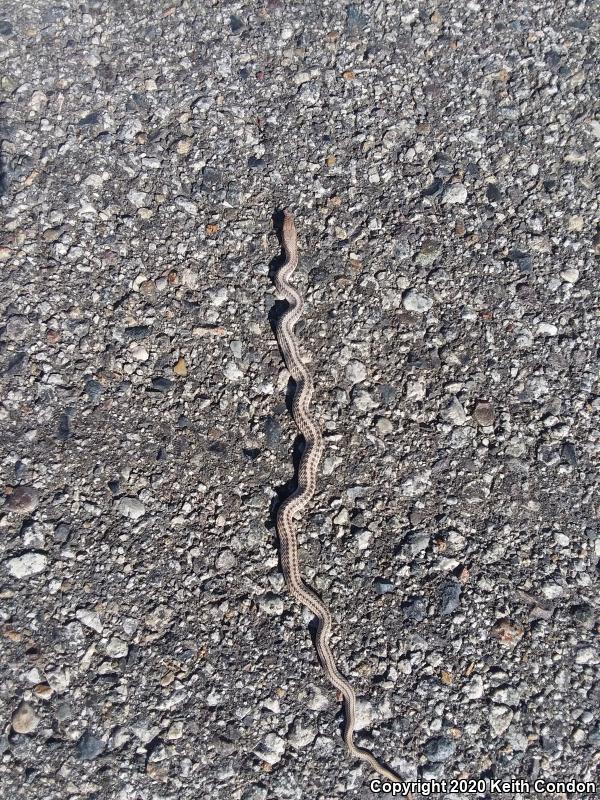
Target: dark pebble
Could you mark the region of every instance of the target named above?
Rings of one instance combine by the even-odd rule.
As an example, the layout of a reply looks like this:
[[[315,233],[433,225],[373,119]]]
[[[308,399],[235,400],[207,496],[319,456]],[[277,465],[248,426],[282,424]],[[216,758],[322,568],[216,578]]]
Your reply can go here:
[[[162,377],[152,378],[152,390],[160,392],[167,392],[171,389],[172,385],[172,381],[166,378]]]
[[[447,760],[454,754],[456,747],[455,743],[446,737],[441,736],[432,738],[425,744],[424,753],[430,762],[442,762]]]
[[[508,254],[508,260],[516,264],[520,271],[524,274],[530,274],[532,270],[533,260],[530,254],[513,248]]]
[[[54,530],[54,540],[59,543],[64,543],[68,540],[70,533],[70,526],[64,523],[59,523]]]
[[[85,390],[88,396],[92,402],[97,402],[102,394],[103,392],[103,386],[96,380],[91,379],[85,382]]]
[[[140,340],[146,338],[150,334],[151,330],[150,326],[142,325],[137,326],[132,326],[125,329],[125,335],[128,339],[133,340]]]
[[[568,442],[564,443],[561,449],[561,459],[569,464],[574,467],[577,466],[578,462],[577,456],[574,445]]]
[[[0,35],[9,36],[13,32],[13,28],[11,24],[8,20],[0,20]]]
[[[417,623],[422,621],[425,617],[427,608],[425,599],[422,597],[412,597],[402,604],[402,611],[407,620]]]
[[[486,193],[487,199],[491,202],[498,202],[501,198],[501,193],[496,183],[490,183],[487,188]]]
[[[421,197],[433,197],[438,195],[442,192],[443,186],[443,181],[440,177],[436,177],[429,186],[424,189],[421,193]]]
[[[18,486],[8,498],[4,508],[5,511],[19,513],[27,513],[31,512],[37,508],[39,501],[39,494],[38,490],[30,486]]]
[[[78,124],[81,126],[94,125],[99,123],[100,119],[100,111],[91,112],[79,120]]]
[[[88,731],[86,731],[80,739],[77,745],[79,756],[83,760],[93,760],[103,753],[105,746],[103,741]]]
[[[377,594],[381,595],[393,592],[395,588],[394,584],[388,580],[380,578],[376,578],[374,582],[374,588]]]
[[[229,22],[231,31],[234,33],[238,33],[244,28],[244,24],[242,20],[238,17],[234,15],[232,15]]]
[[[460,603],[461,589],[460,584],[453,582],[444,585],[441,589],[440,594],[441,610],[441,614],[445,616],[453,613],[458,607]]]

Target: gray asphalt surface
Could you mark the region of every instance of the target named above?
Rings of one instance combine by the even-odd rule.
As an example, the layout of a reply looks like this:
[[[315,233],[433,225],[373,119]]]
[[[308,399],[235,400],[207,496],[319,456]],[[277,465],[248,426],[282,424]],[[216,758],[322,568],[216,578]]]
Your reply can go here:
[[[359,740],[409,780],[448,781],[436,798],[593,797],[592,788],[556,795],[535,780],[600,781],[598,606],[598,254],[600,250],[594,171],[598,138],[597,4],[572,2],[406,3],[387,2],[5,2],[0,13],[1,265],[0,343],[2,452],[0,797],[34,800],[132,800],[372,798],[370,770],[347,759],[340,734],[341,706],[322,676],[311,641],[309,615],[290,601],[279,570],[272,510],[293,477],[295,429],[285,401],[290,389],[270,323],[278,308],[269,274],[281,254],[271,216],[285,205],[295,211],[302,252],[298,281],[308,304],[298,332],[316,378],[315,410],[324,428],[326,449],[316,501],[301,530],[302,562],[307,581],[329,602],[337,623],[334,650],[361,698]],[[449,784],[457,777],[489,781],[482,792]],[[504,792],[493,790],[493,779],[530,782]]]

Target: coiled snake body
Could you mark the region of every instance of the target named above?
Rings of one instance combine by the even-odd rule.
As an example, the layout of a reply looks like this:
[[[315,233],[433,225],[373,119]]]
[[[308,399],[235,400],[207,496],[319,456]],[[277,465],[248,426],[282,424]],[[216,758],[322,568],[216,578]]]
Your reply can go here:
[[[387,780],[400,782],[401,778],[381,764],[370,751],[354,744],[354,735],[356,720],[356,696],[353,688],[337,667],[330,645],[332,617],[326,605],[303,581],[299,566],[298,547],[294,519],[307,508],[315,492],[317,472],[323,449],[321,433],[310,412],[310,403],[313,393],[312,377],[301,359],[294,328],[302,313],[304,303],[302,295],[288,282],[298,264],[297,238],[293,216],[286,210],[282,228],[282,243],[286,259],[274,278],[276,290],[288,303],[288,308],[276,323],[276,336],[287,367],[295,384],[295,390],[292,409],[295,422],[306,444],[299,464],[297,489],[278,507],[276,522],[280,546],[280,558],[288,590],[294,598],[308,608],[317,617],[316,649],[325,674],[330,682],[343,696],[345,720],[344,739],[350,755],[364,761]]]

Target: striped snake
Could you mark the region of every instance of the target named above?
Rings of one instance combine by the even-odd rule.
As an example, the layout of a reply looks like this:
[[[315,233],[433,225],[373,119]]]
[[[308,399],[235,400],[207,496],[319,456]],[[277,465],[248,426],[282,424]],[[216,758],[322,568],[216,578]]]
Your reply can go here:
[[[298,470],[297,488],[278,508],[276,521],[282,568],[288,589],[293,598],[308,608],[317,617],[316,650],[327,679],[343,695],[345,720],[344,739],[350,755],[367,763],[385,779],[396,782],[402,781],[394,772],[384,766],[370,751],[354,744],[354,734],[356,723],[356,696],[353,688],[337,667],[330,645],[332,618],[330,611],[316,593],[304,583],[300,571],[297,540],[294,519],[306,509],[314,496],[318,467],[323,449],[321,432],[310,412],[310,403],[313,393],[313,380],[301,358],[294,328],[302,313],[304,302],[302,297],[289,281],[298,264],[297,236],[293,216],[285,210],[281,238],[286,260],[274,277],[275,290],[288,302],[288,307],[276,324],[276,336],[286,365],[295,384],[292,413],[296,424],[304,439],[305,444]]]

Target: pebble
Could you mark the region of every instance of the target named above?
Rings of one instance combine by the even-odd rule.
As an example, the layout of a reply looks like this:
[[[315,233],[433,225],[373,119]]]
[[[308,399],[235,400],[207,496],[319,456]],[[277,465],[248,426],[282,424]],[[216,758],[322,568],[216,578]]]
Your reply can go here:
[[[367,376],[367,370],[365,364],[357,360],[350,360],[345,368],[345,373],[347,381],[352,385],[359,383],[365,380]]]
[[[502,735],[509,727],[513,719],[514,713],[511,708],[501,705],[492,705],[490,712],[490,724],[496,736]]]
[[[467,415],[462,405],[455,396],[453,397],[442,413],[443,418],[452,424],[458,426],[462,426],[466,424],[467,420]]]
[[[254,751],[259,758],[269,764],[274,765],[280,761],[285,751],[286,744],[284,739],[273,732],[266,735],[262,741]]]
[[[188,373],[187,366],[184,358],[180,357],[176,363],[173,369],[174,374],[180,377],[185,377]]]
[[[377,578],[373,583],[374,587],[376,593],[380,595],[391,593],[395,590],[395,585],[391,581],[384,579]]]
[[[27,336],[30,325],[27,317],[23,315],[11,315],[6,322],[5,332],[7,337],[13,341],[23,341]]]
[[[361,389],[358,390],[354,389],[352,393],[352,401],[357,410],[364,413],[372,409],[377,408],[379,404],[367,390]]]
[[[446,761],[453,756],[456,749],[456,743],[449,738],[442,736],[430,738],[424,746],[424,753],[430,762],[438,763]]]
[[[146,192],[134,190],[130,190],[127,195],[127,197],[132,204],[137,208],[147,207],[148,203],[148,195]]]
[[[40,721],[33,708],[28,702],[21,702],[19,706],[12,716],[11,724],[14,731],[20,734],[30,734],[36,729]]]
[[[233,570],[237,562],[236,556],[231,549],[225,549],[218,554],[215,560],[215,567],[219,573],[228,573]]]
[[[575,284],[579,279],[580,274],[578,268],[568,268],[560,272],[561,278],[568,283]]]
[[[103,625],[99,615],[97,612],[86,609],[78,609],[76,612],[76,617],[82,624],[100,634],[103,630]]]
[[[409,311],[417,313],[425,313],[432,307],[433,301],[430,297],[413,289],[408,289],[403,293],[402,301],[404,308]]]
[[[377,431],[380,436],[385,436],[390,434],[393,430],[393,424],[388,418],[384,417],[378,417],[377,421],[375,426]]]
[[[492,636],[498,639],[500,643],[505,646],[514,646],[522,637],[524,633],[523,627],[506,618],[501,618],[493,626],[490,632]]]
[[[48,558],[45,554],[37,552],[28,552],[16,557],[11,558],[6,561],[6,566],[10,574],[14,577],[20,579],[28,578],[43,572],[46,568],[48,562]]]
[[[4,511],[24,514],[33,512],[38,506],[40,498],[40,494],[38,490],[31,486],[17,486],[8,497],[4,509]]]
[[[311,744],[314,740],[316,735],[316,731],[313,727],[303,725],[299,718],[296,718],[292,724],[287,736],[288,742],[296,749],[301,749]]]
[[[472,415],[476,422],[483,427],[489,427],[493,426],[495,417],[494,412],[494,408],[492,404],[488,402],[481,401],[476,404]]]
[[[553,337],[557,335],[558,329],[556,325],[549,323],[540,323],[537,328],[537,334],[541,336]]]
[[[484,692],[484,687],[482,678],[478,675],[474,675],[468,684],[464,687],[464,692],[469,699],[479,699],[483,696]]]
[[[438,242],[434,240],[425,240],[422,244],[420,250],[415,259],[416,263],[420,266],[425,266],[423,267],[431,266],[436,260],[442,251],[442,245]]]
[[[117,508],[122,515],[134,521],[135,521],[141,518],[145,515],[146,511],[145,505],[138,499],[134,497],[127,496],[120,499],[117,504]]]
[[[268,592],[259,599],[259,606],[263,612],[270,616],[280,616],[284,610],[284,602],[281,596]]]
[[[461,586],[457,582],[453,582],[444,585],[441,589],[440,593],[441,613],[444,617],[451,614],[460,606]]]
[[[590,664],[594,665],[599,663],[598,654],[594,647],[584,647],[578,650],[575,657],[575,662],[580,665],[585,665]]]
[[[104,752],[105,744],[102,740],[94,735],[90,731],[86,731],[79,740],[77,746],[78,753],[81,760],[94,760]]]
[[[106,655],[111,658],[122,658],[127,656],[129,651],[129,644],[118,637],[114,636],[108,642],[106,646]]]
[[[448,205],[463,204],[467,201],[468,193],[466,187],[461,183],[455,183],[448,186],[444,191],[442,197],[442,203]]]

